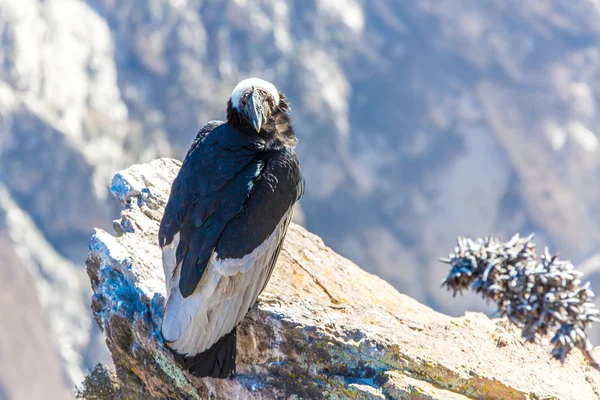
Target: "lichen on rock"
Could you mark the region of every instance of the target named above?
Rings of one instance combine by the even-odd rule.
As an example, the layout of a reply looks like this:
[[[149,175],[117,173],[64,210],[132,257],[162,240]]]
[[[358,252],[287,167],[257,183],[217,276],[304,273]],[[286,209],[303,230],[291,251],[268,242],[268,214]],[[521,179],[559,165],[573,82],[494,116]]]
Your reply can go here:
[[[117,237],[98,229],[91,240],[87,268],[94,292],[92,307],[96,320],[104,333],[115,364],[119,396],[129,399],[167,398],[182,399],[209,398],[337,398],[400,399],[409,398],[442,399],[452,398],[521,399],[527,398],[596,399],[600,391],[600,378],[585,362],[579,353],[570,358],[564,364],[548,358],[543,345],[525,345],[504,320],[493,320],[480,313],[468,313],[460,319],[442,315],[398,292],[386,282],[362,270],[324,245],[321,239],[292,223],[277,266],[269,284],[239,328],[237,377],[230,380],[194,377],[181,370],[163,344],[159,329],[165,292],[160,253],[157,244],[157,231],[170,186],[180,166],[176,160],[160,159],[119,172],[113,182],[112,191],[125,206],[120,219],[114,222]]]

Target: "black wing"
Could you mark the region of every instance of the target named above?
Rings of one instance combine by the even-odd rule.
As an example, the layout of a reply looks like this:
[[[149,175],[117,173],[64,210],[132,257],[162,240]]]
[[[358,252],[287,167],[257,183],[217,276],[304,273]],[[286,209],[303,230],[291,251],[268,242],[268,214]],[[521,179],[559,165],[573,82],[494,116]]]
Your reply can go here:
[[[217,242],[227,223],[239,213],[264,165],[264,161],[259,155],[265,144],[257,139],[250,139],[226,123],[212,128],[209,133],[199,134],[185,159],[180,171],[173,184],[170,196],[159,231],[159,243],[161,248],[171,243],[177,233],[179,236],[179,243],[176,250],[177,265],[181,265],[179,287],[183,298],[193,293],[199,282]]]
[[[212,120],[207,123],[198,133],[188,151],[184,159],[184,163],[188,157],[195,149],[198,144],[214,129],[219,126],[224,124],[226,122],[216,120]]]
[[[304,182],[295,153],[290,147],[284,149],[265,152],[258,157],[264,164],[262,172],[255,180],[253,189],[241,210],[226,226],[218,240],[216,250],[219,259],[239,259],[250,253],[265,241],[273,232],[284,216],[302,195],[304,191]]]

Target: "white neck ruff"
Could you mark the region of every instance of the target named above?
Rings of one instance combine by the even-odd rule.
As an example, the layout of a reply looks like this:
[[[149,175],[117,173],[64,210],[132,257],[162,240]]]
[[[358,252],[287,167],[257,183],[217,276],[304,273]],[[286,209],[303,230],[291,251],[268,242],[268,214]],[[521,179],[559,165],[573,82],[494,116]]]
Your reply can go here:
[[[239,111],[239,103],[242,96],[246,91],[254,86],[262,89],[266,91],[271,94],[275,101],[275,106],[278,106],[280,101],[279,93],[275,86],[271,83],[267,81],[263,80],[259,78],[251,78],[240,81],[234,89],[231,95],[232,106]]]

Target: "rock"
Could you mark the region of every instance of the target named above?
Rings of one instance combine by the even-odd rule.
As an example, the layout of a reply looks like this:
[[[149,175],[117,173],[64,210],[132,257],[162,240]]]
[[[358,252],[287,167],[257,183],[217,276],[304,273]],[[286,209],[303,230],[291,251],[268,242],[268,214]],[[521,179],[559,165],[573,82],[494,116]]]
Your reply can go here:
[[[94,292],[92,307],[96,320],[105,334],[115,364],[120,396],[129,399],[168,398],[185,399],[208,398],[282,398],[295,395],[301,398],[432,399],[522,399],[526,398],[597,399],[600,393],[600,376],[586,364],[580,353],[574,354],[562,365],[550,358],[547,347],[540,345],[524,345],[505,320],[493,320],[480,313],[468,313],[459,318],[443,315],[398,292],[390,285],[329,249],[320,238],[292,223],[284,248],[270,283],[239,328],[237,378],[230,380],[192,377],[180,369],[164,346],[159,331],[165,292],[160,253],[157,244],[157,230],[170,185],[181,163],[170,159],[159,159],[148,164],[136,165],[118,173],[113,180],[112,192],[126,206],[119,220],[115,221],[117,236],[98,229],[91,240],[87,268]]]
[[[94,343],[101,343],[98,329],[94,327],[87,304],[91,292],[83,268],[59,255],[37,230],[34,221],[18,205],[4,185],[0,181],[0,252],[3,260],[0,264],[0,314],[2,318],[0,325],[0,336],[6,339],[0,346],[0,386],[9,399],[25,399],[50,397],[56,399],[67,399],[72,397],[72,388],[84,378],[85,354]]]
[[[56,399],[68,399],[68,386],[62,374],[61,367],[64,363],[57,349],[56,337],[45,322],[50,318],[58,323],[61,311],[54,312],[43,306],[36,296],[29,294],[36,289],[37,283],[28,270],[29,264],[15,251],[15,247],[7,229],[0,228],[0,246],[4,268],[0,268],[0,278],[2,289],[9,288],[13,290],[2,290],[0,296],[0,314],[2,318],[0,325],[0,337],[4,338],[0,343],[0,382],[10,382],[10,385],[0,385],[0,399],[23,400],[41,398],[51,392]],[[33,359],[36,367],[31,369]],[[0,205],[0,215],[4,211]],[[33,380],[36,384],[30,385]]]

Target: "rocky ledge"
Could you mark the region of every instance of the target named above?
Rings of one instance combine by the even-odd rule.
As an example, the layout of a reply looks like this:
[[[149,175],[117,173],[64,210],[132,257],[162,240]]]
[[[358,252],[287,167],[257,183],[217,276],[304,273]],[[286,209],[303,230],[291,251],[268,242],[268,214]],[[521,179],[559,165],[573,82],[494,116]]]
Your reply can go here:
[[[186,399],[276,398],[457,399],[475,398],[492,399],[598,399],[600,391],[600,374],[589,367],[580,353],[570,356],[564,365],[550,358],[546,346],[525,344],[505,321],[476,313],[454,318],[439,313],[398,292],[386,282],[364,271],[326,246],[320,238],[293,223],[271,281],[238,331],[238,375],[234,380],[198,379],[182,371],[164,347],[159,332],[165,291],[160,253],[157,244],[157,231],[170,186],[180,166],[179,161],[161,158],[148,164],[135,165],[115,175],[111,191],[125,206],[120,219],[114,222],[115,235],[97,229],[91,241],[87,269],[94,292],[92,307],[97,322],[103,331],[116,368],[115,381],[101,395],[95,385],[82,388],[83,396],[136,399],[163,398]]]

